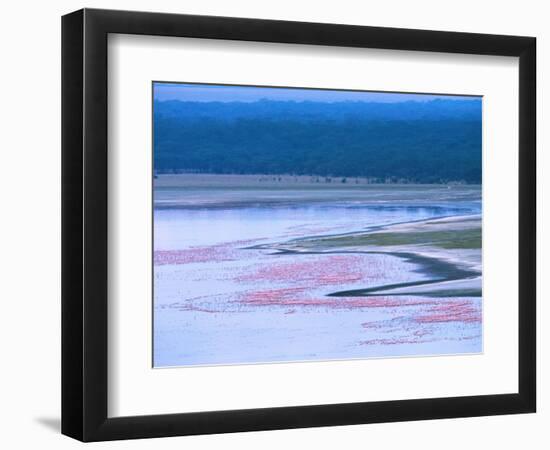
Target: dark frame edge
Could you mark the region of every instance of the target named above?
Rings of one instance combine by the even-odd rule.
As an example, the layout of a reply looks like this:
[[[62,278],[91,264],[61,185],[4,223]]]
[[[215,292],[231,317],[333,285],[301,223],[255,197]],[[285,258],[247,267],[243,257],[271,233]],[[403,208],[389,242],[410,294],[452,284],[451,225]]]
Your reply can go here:
[[[62,387],[62,402],[61,433],[82,440],[84,430],[83,417],[84,413],[83,382],[84,375],[82,346],[84,341],[83,332],[83,256],[82,233],[84,221],[83,212],[83,125],[84,121],[83,110],[84,76],[83,68],[84,12],[80,10],[62,17],[62,118],[62,259]]]
[[[537,219],[536,206],[537,202],[536,171],[536,38],[527,38],[519,57],[519,195],[519,284],[518,288],[519,308],[519,331],[518,335],[519,363],[519,392],[530,412],[536,412],[536,381],[537,377],[536,352],[537,347],[536,336],[536,301],[537,297],[536,250],[536,239]]]
[[[104,441],[198,435],[260,431],[383,423],[501,415],[531,413],[531,407],[520,394],[499,394],[492,395],[446,398],[419,399],[361,403],[340,404],[208,412],[202,413],[174,414],[109,418],[86,440],[93,441]]]

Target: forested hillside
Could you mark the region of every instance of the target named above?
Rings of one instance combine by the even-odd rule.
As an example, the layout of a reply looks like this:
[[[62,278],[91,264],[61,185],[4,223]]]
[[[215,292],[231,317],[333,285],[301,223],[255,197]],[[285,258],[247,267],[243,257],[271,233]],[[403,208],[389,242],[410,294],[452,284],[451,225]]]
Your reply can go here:
[[[382,181],[392,180],[425,183],[458,182],[481,183],[481,99],[468,100],[436,100],[424,102],[380,103],[356,102],[304,102],[263,100],[255,102],[209,102],[157,101],[154,105],[154,161],[156,172],[193,172],[253,174],[288,174],[345,177],[367,177]]]

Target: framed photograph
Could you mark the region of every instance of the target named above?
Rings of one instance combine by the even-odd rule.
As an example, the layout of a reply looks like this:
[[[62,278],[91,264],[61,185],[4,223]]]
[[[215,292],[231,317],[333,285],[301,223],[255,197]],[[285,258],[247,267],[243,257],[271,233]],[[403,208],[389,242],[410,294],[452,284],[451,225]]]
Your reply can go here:
[[[93,441],[536,412],[536,277],[535,38],[311,23],[83,9],[62,19],[62,242],[62,433],[83,441]]]

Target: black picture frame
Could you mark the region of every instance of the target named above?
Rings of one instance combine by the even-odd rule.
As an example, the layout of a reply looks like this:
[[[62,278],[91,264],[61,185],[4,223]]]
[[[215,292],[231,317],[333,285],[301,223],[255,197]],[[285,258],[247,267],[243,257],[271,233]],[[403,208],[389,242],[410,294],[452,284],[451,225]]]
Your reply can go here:
[[[535,412],[536,406],[536,61],[536,38],[525,37],[264,20],[87,9],[83,9],[62,17],[62,433],[83,441],[92,441],[342,425]],[[519,309],[519,392],[507,394],[305,406],[109,418],[107,414],[108,388],[107,359],[107,197],[107,37],[109,33],[183,37],[402,50],[512,56],[519,57],[519,291],[509,293],[517,296]]]

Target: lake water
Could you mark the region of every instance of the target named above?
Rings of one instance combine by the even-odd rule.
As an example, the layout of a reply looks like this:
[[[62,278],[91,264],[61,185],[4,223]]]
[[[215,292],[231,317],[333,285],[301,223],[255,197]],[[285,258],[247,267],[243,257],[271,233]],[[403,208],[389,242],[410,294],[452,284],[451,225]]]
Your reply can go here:
[[[429,218],[480,213],[482,205],[475,195],[456,189],[451,196],[404,195],[402,201],[353,192],[349,196],[332,191],[298,192],[250,192],[211,190],[201,191],[171,189],[155,191],[154,233],[154,367],[198,365],[238,364],[444,354],[472,353],[481,352],[481,298],[438,298],[417,296],[329,297],[330,293],[394,283],[420,280],[427,277],[415,264],[389,254],[334,253],[330,254],[286,254],[253,247],[307,237],[354,232],[378,226]]]

